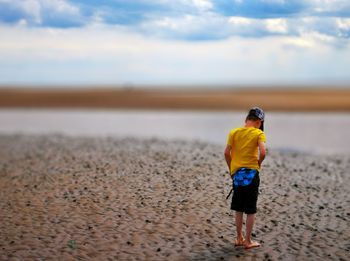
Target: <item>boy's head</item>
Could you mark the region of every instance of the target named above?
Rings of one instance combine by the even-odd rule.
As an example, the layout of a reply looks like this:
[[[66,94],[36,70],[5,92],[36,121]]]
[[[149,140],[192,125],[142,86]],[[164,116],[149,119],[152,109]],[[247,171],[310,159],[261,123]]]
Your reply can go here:
[[[258,128],[263,131],[264,131],[264,122],[265,114],[263,110],[261,108],[257,107],[252,107],[254,108],[251,108],[246,118],[246,121],[251,121],[256,122],[259,127]]]

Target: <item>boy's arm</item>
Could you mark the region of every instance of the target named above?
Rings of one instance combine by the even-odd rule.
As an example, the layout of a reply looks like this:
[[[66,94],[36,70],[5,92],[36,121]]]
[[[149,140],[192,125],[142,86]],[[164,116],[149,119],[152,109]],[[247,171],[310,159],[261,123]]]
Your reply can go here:
[[[260,168],[261,166],[261,165],[263,161],[264,160],[266,155],[266,151],[265,142],[261,141],[258,142],[259,151],[259,155],[258,164]]]
[[[224,155],[225,155],[226,162],[229,169],[229,173],[230,172],[231,160],[232,160],[231,153],[232,147],[229,145],[227,145],[225,149]]]

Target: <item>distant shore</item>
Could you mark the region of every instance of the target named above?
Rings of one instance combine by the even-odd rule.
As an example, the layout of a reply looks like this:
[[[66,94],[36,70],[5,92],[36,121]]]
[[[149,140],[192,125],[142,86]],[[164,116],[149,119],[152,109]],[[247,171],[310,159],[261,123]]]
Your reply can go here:
[[[70,137],[59,135],[0,135],[0,260],[44,260],[52,258],[63,260],[230,260],[238,259],[243,260],[349,260],[350,211],[348,206],[350,155],[326,156],[286,152],[269,151],[261,173],[260,193],[258,203],[258,212],[253,237],[263,244],[260,248],[248,250],[234,246],[234,224],[233,213],[229,210],[230,200],[225,199],[229,191],[231,182],[223,156],[222,147],[201,142],[167,141],[156,139],[116,138],[96,138]]]
[[[347,112],[350,111],[350,88],[304,88],[239,88],[210,88],[201,89],[191,88],[187,89],[183,88],[149,88],[145,89],[139,88],[100,88],[96,87],[84,88],[53,88],[49,87],[45,88],[13,87],[0,86],[0,108],[116,108],[139,109],[168,109],[215,110],[245,110],[252,106],[258,105],[269,111],[330,111],[337,112],[343,111]]]

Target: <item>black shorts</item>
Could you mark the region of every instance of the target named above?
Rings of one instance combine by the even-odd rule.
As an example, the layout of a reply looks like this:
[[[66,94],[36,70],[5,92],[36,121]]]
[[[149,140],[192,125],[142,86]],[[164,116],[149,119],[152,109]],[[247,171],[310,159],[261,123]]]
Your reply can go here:
[[[244,186],[235,186],[231,204],[231,209],[240,212],[244,212],[247,214],[253,214],[257,212],[257,202],[259,190],[259,186],[260,182],[259,173],[257,172],[254,177],[250,185]]]

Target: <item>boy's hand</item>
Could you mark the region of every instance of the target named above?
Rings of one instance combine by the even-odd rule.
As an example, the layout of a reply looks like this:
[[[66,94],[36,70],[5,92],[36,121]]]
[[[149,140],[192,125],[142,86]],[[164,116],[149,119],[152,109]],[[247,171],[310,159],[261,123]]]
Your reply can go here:
[[[260,141],[258,144],[259,150],[259,156],[258,163],[260,169],[262,163],[265,158],[266,152],[265,142]]]
[[[229,171],[230,174],[230,167],[232,158],[231,157],[231,153],[232,147],[229,145],[227,145],[224,152],[225,157],[226,161]]]

